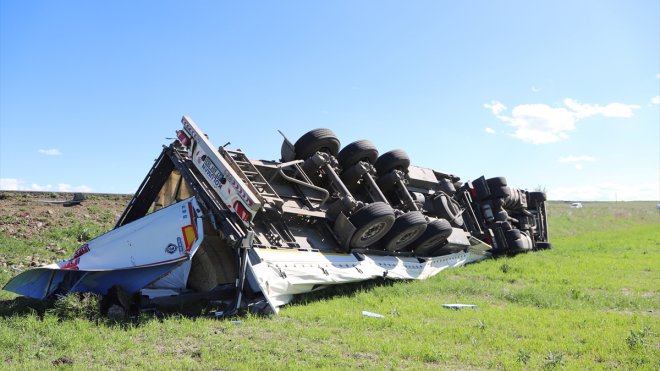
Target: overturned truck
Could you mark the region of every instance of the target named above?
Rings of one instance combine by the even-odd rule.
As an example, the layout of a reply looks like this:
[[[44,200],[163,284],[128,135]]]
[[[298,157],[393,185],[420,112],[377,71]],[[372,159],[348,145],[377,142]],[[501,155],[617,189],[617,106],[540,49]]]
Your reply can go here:
[[[22,272],[7,283],[3,289],[34,298],[46,298],[70,292],[93,292],[103,295],[120,292],[122,304],[143,307],[201,300],[223,303],[223,315],[247,309],[257,312],[276,312],[296,295],[335,285],[383,277],[397,279],[425,279],[447,268],[460,266],[493,256],[549,248],[544,194],[510,187],[504,177],[484,178],[463,182],[456,176],[413,165],[404,151],[398,149],[381,154],[369,140],[356,141],[341,148],[340,141],[330,129],[316,129],[308,132],[293,143],[284,136],[280,161],[251,160],[243,151],[213,146],[207,137],[190,118],[184,116],[176,141],[165,147],[112,230],[78,248],[71,259]]]

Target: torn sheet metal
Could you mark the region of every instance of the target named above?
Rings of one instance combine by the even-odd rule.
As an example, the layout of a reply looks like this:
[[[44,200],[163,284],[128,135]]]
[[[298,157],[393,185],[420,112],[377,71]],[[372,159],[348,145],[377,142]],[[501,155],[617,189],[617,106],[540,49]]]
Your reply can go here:
[[[467,304],[455,303],[453,304],[443,304],[442,306],[445,308],[458,310],[459,309],[471,308],[475,308],[478,306],[471,304]]]
[[[472,245],[464,251],[448,255],[424,259],[409,257],[371,255],[335,254],[313,251],[254,249],[250,267],[259,287],[274,309],[291,301],[294,295],[313,291],[331,285],[363,281],[381,277],[396,279],[426,279],[435,275],[447,268],[457,267],[484,259],[490,256],[486,251],[491,247],[476,239],[471,238]]]
[[[189,198],[104,234],[86,243],[76,250],[71,259],[26,271],[15,277],[6,284],[4,289],[29,297],[42,299],[50,295],[58,289],[63,292],[91,292],[105,294],[109,288],[115,285],[121,286],[127,293],[132,293],[160,279],[163,287],[174,288],[185,288],[189,267],[189,262],[202,242],[204,234],[200,208],[194,198]]]

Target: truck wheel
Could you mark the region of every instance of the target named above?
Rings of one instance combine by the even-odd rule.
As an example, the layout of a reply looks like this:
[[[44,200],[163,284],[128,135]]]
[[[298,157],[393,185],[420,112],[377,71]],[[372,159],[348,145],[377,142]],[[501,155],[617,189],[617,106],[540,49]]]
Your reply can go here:
[[[464,224],[463,218],[461,214],[458,206],[450,199],[448,195],[442,193],[433,199],[433,207],[435,212],[438,216],[447,220],[453,225],[457,227],[462,228]]]
[[[427,227],[423,234],[415,241],[413,249],[416,255],[427,256],[438,246],[446,241],[453,231],[452,227],[448,221],[444,219],[435,219],[428,224]]]
[[[528,195],[529,205],[534,205],[537,201],[538,203],[542,202],[545,202],[547,199],[546,193],[544,192],[528,192]]]
[[[378,174],[382,176],[396,169],[406,172],[410,164],[410,159],[404,150],[396,149],[387,152],[381,155],[376,161],[374,165],[376,169]]]
[[[537,242],[536,245],[536,249],[539,250],[551,249],[552,248],[552,244],[548,242]]]
[[[426,219],[422,213],[418,211],[412,211],[399,216],[388,233],[383,239],[385,241],[384,245],[386,250],[391,251],[398,251],[411,244],[423,234],[427,227],[427,223]]]
[[[385,236],[392,227],[395,221],[395,215],[393,209],[387,204],[383,202],[374,202],[363,207],[355,212],[348,220],[357,228],[350,241],[350,246],[354,248],[363,248],[373,244]]]
[[[368,140],[359,140],[346,145],[337,155],[337,159],[340,165],[344,168],[350,167],[361,161],[365,161],[371,164],[375,162],[378,156],[378,150],[372,142]]]
[[[507,182],[505,177],[493,177],[495,178],[490,178],[486,180],[486,182],[489,188],[494,188],[505,187],[507,186]]]
[[[318,128],[320,129],[315,129],[308,132],[298,139],[294,145],[296,155],[296,159],[300,159],[304,160],[312,156],[317,152],[324,152],[333,156],[337,155],[340,146],[340,142],[334,133],[330,129]]]
[[[504,186],[500,186],[502,187],[489,187],[491,194],[491,198],[507,198],[511,196],[512,195],[512,191],[510,187]]]
[[[522,235],[520,230],[516,229],[513,229],[505,231],[505,235],[508,241],[513,241],[521,238]]]
[[[525,241],[523,241],[523,237],[521,231],[517,229],[505,230],[505,237],[507,245],[507,251],[512,252],[524,250],[525,246]]]

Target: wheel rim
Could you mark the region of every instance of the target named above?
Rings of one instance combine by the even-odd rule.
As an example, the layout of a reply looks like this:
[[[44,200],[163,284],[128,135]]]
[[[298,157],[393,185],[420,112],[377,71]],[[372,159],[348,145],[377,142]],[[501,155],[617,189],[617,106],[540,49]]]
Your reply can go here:
[[[386,249],[390,251],[396,251],[401,250],[409,245],[419,238],[423,231],[420,227],[420,225],[415,225],[406,229],[400,233],[390,240],[387,244]]]
[[[418,247],[418,250],[424,251],[433,247],[440,243],[443,239],[447,239],[443,236],[436,236],[429,239],[423,243]]]
[[[367,241],[373,238],[382,232],[386,224],[383,220],[371,226],[364,231],[360,237],[359,240],[361,242]]]
[[[410,231],[407,231],[400,236],[400,237],[395,240],[395,246],[404,245],[405,245],[414,240],[419,233],[419,230],[416,228]]]

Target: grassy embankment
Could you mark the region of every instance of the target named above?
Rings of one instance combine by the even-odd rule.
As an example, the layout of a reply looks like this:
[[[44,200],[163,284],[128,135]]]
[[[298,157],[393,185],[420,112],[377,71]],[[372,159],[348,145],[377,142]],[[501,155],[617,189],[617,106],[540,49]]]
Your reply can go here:
[[[550,203],[550,218],[552,250],[481,262],[464,268],[446,271],[425,282],[376,282],[305,296],[282,309],[279,316],[267,318],[248,316],[237,321],[170,317],[160,319],[146,316],[130,322],[114,323],[81,307],[81,318],[67,318],[73,312],[49,308],[44,315],[26,308],[6,292],[0,293],[0,359],[2,367],[39,369],[56,365],[71,365],[75,367],[216,368],[397,368],[564,368],[575,369],[595,368],[660,369],[660,218],[652,202],[628,203],[586,203],[584,209],[571,209],[564,203]],[[35,253],[50,242],[70,253],[78,243],[81,227],[91,233],[110,226],[95,227],[89,220],[72,230],[62,229],[45,232],[38,240],[26,242],[0,233],[0,254],[15,259]],[[455,311],[441,308],[442,303],[475,303],[478,308]],[[386,315],[384,319],[362,317],[362,309]],[[7,268],[1,268],[0,284],[6,282],[13,273]]]

